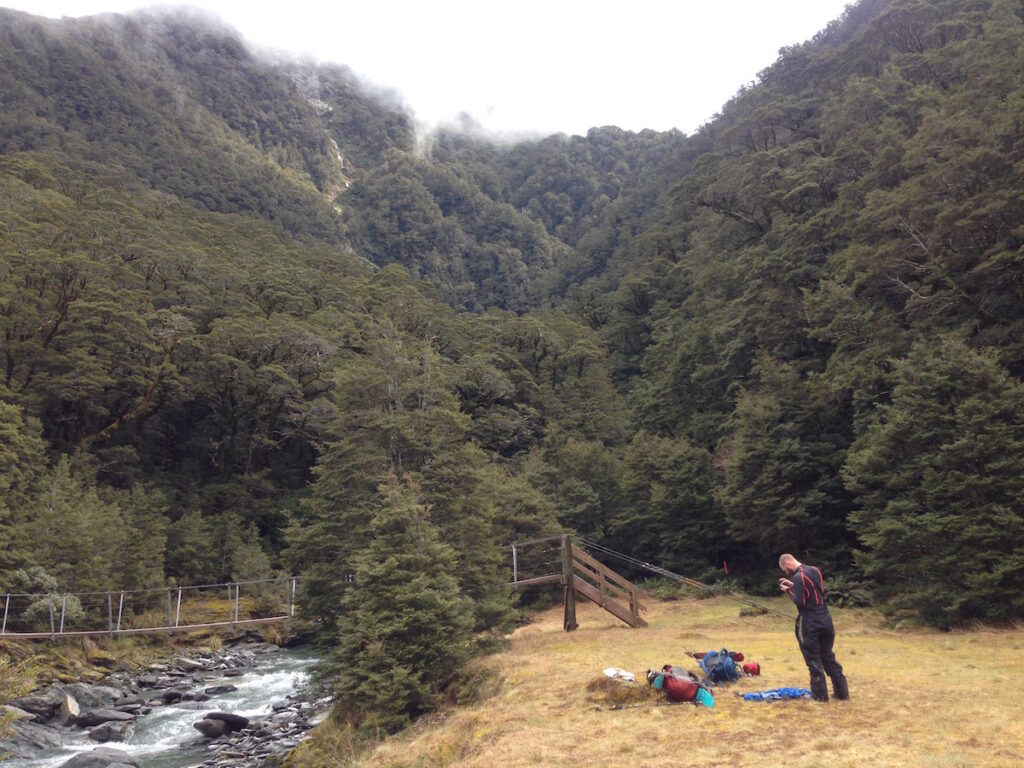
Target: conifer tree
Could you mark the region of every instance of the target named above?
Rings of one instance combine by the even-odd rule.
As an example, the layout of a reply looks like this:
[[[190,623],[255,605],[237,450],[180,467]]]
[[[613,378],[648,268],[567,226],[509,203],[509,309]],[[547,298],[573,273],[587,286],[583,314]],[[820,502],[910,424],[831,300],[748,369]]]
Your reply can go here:
[[[743,392],[737,402],[733,433],[726,454],[724,481],[716,493],[728,519],[731,537],[748,548],[748,557],[762,565],[771,565],[780,552],[791,551],[831,567],[848,565],[852,543],[845,525],[851,502],[839,474],[850,437],[847,414],[815,377],[801,374],[799,366],[766,358],[756,367],[762,383],[759,388]]]
[[[36,495],[39,478],[45,469],[45,446],[39,435],[39,423],[33,419],[26,419],[21,409],[0,399],[0,578],[7,576],[12,569],[25,565],[31,557],[31,548],[25,527],[32,516],[31,512],[37,500]]]
[[[148,490],[140,484],[123,493],[122,512],[123,523],[120,532],[120,553],[115,565],[114,586],[136,590],[158,588],[164,585],[168,521],[166,516],[167,502],[161,494]]]
[[[88,472],[83,470],[82,463],[89,464],[86,458],[75,462],[71,457],[62,456],[44,482],[35,506],[36,515],[28,528],[29,539],[33,544],[33,559],[55,577],[62,592],[114,589],[112,552],[116,551],[123,523],[121,509],[117,504],[101,497]]]
[[[394,479],[382,491],[382,503],[371,523],[371,540],[354,558],[353,583],[342,595],[338,623],[338,645],[329,662],[335,674],[335,690],[340,709],[363,733],[394,732],[436,706],[443,692],[455,679],[469,652],[470,633],[473,621],[471,601],[461,594],[454,573],[455,561],[453,549],[442,542],[412,488]]]
[[[992,355],[975,351],[956,339],[918,343],[897,369],[891,404],[879,408],[869,427],[853,446],[844,469],[847,486],[856,494],[859,508],[850,518],[864,546],[857,559],[867,575],[875,579],[882,594],[897,597],[896,604],[917,610],[929,621],[946,624],[978,617],[996,621],[1024,615],[1024,384],[1009,376]]]
[[[713,494],[715,476],[711,453],[683,438],[672,439],[639,432],[625,450],[622,486],[623,502],[610,524],[612,547],[653,558],[662,566],[696,576],[715,563],[727,541],[725,520],[719,513]]]
[[[501,535],[494,530],[495,508],[485,489],[486,454],[468,439],[470,419],[461,412],[441,356],[425,341],[403,331],[387,318],[369,329],[375,336],[365,355],[352,360],[336,374],[339,415],[335,430],[339,438],[326,448],[319,461],[313,493],[291,529],[291,559],[304,570],[304,612],[319,619],[324,636],[332,637],[341,595],[347,590],[356,557],[368,543],[370,524],[383,502],[380,488],[396,475],[417,481],[421,501],[443,540],[455,550],[459,566],[456,577],[463,592],[474,601],[476,629],[484,630],[507,622],[512,616],[510,596],[501,593]]]
[[[184,584],[192,584],[214,581],[218,572],[217,568],[215,530],[210,520],[206,519],[199,510],[192,509],[168,527],[167,536],[166,565],[168,574],[175,576]]]

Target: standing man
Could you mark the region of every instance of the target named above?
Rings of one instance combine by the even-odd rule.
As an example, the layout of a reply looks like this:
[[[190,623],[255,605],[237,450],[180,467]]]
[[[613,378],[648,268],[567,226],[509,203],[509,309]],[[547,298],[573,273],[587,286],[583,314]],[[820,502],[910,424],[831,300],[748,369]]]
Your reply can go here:
[[[841,666],[837,661],[833,652],[835,633],[833,622],[825,602],[823,580],[820,570],[813,566],[800,564],[791,554],[782,554],[779,559],[779,567],[788,578],[779,578],[780,590],[791,598],[797,607],[796,634],[801,652],[810,672],[810,686],[813,699],[820,701],[828,701],[828,691],[825,675],[832,679],[833,693],[836,699],[845,700],[849,698],[848,685]]]

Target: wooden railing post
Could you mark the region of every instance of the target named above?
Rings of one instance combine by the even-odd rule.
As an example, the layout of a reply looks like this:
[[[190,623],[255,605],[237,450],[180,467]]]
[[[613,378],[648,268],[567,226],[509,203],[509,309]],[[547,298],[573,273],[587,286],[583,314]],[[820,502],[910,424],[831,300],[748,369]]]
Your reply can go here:
[[[55,641],[56,637],[55,628],[54,613],[53,596],[51,592],[48,596],[49,600],[49,614],[50,620],[51,638],[51,642]]]
[[[120,632],[123,607],[124,599],[124,591],[122,590],[120,594],[119,606],[117,619],[116,632]]]
[[[167,590],[167,619],[168,633],[173,635],[172,612],[172,590],[169,586]]]
[[[112,599],[112,593],[108,592],[108,624],[109,636],[111,640],[114,636],[113,622]]]
[[[10,594],[6,595],[6,596],[2,628],[0,628],[0,634],[6,634],[6,628],[10,598]]]
[[[574,573],[571,539],[569,535],[562,535],[562,579],[564,595],[564,618],[563,627],[566,632],[572,631],[578,628],[576,617]]]
[[[514,540],[512,547],[513,582],[515,589],[518,589],[518,571],[517,548],[516,542]]]
[[[65,621],[67,598],[67,593],[64,593],[62,597],[62,603],[60,620],[59,627],[59,631],[62,635],[64,631],[64,625]]]

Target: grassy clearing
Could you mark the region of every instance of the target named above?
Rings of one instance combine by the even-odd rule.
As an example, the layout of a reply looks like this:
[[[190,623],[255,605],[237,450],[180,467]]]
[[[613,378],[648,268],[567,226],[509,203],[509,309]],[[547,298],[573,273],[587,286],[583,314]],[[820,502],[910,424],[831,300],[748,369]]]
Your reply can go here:
[[[1020,689],[1024,679],[1024,628],[943,633],[924,630],[890,631],[874,612],[832,609],[837,627],[836,653],[849,678],[852,700],[824,705],[809,701],[747,703],[733,693],[789,685],[807,687],[807,675],[789,621],[771,614],[741,619],[735,602],[719,599],[653,603],[647,615],[650,627],[631,630],[591,604],[579,605],[579,631],[562,633],[560,609],[547,611],[513,634],[509,650],[480,661],[502,681],[488,701],[442,714],[388,740],[353,764],[340,743],[307,765],[391,768],[526,766],[766,766],[850,768],[864,765],[941,767],[964,766],[1019,766],[1024,764],[1024,731],[1018,722]],[[621,710],[601,709],[586,686],[608,666],[620,666],[641,676],[646,669],[670,663],[697,669],[684,652],[724,647],[745,652],[747,659],[761,662],[762,676],[717,689],[715,709],[660,704]]]

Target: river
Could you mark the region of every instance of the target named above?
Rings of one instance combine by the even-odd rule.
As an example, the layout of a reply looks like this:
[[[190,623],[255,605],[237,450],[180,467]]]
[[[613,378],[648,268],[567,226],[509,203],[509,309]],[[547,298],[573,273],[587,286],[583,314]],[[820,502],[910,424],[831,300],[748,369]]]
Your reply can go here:
[[[244,674],[224,681],[236,686],[237,690],[213,696],[207,701],[199,702],[185,701],[154,708],[150,714],[139,717],[128,740],[122,743],[110,742],[106,746],[123,750],[134,756],[142,768],[180,768],[196,765],[211,756],[206,747],[201,735],[192,725],[206,712],[221,711],[243,715],[251,720],[271,715],[273,703],[281,702],[299,689],[317,658],[313,651],[307,648],[259,655],[255,666],[246,668]],[[28,759],[12,759],[2,763],[3,768],[58,768],[76,752],[90,751],[98,745],[87,737],[84,731],[65,729],[65,744],[59,751]]]

